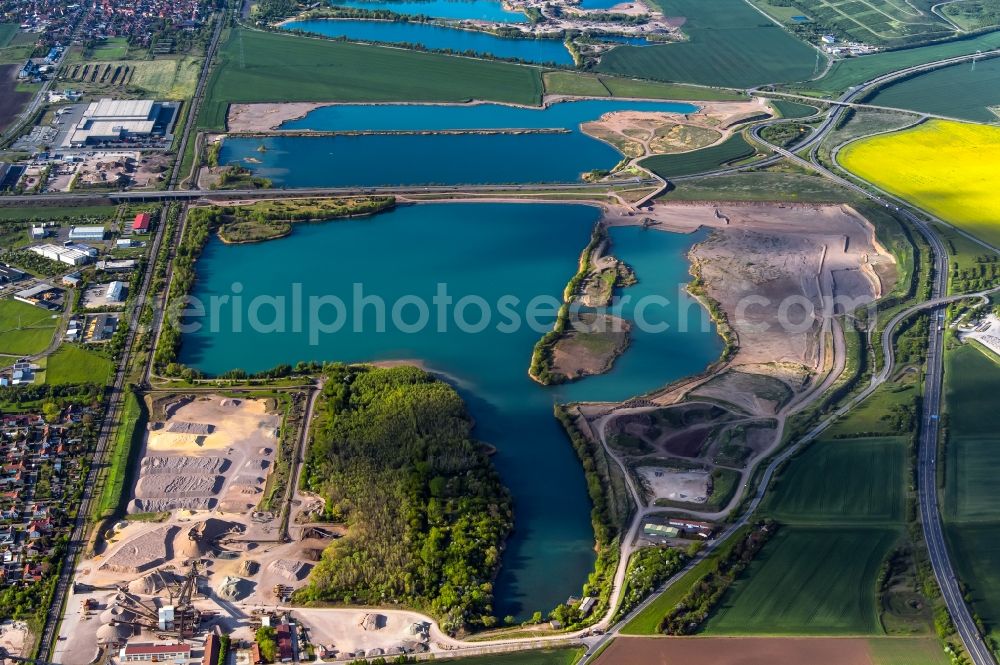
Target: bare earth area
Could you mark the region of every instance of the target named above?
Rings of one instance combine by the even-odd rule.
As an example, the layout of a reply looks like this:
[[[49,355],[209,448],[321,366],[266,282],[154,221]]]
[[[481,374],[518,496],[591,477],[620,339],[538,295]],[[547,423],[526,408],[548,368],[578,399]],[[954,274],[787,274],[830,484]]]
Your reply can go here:
[[[325,105],[320,103],[287,102],[289,103],[262,103],[230,104],[227,120],[227,127],[230,132],[255,132],[276,130],[283,123],[290,120],[302,118],[310,112]]]
[[[17,116],[32,97],[32,92],[16,92],[17,80],[17,73],[22,65],[16,64],[0,65],[0,131],[4,130]]]
[[[619,318],[609,315],[596,316],[584,313],[575,324],[575,328],[563,336],[556,344],[553,350],[553,370],[572,379],[603,373],[610,370],[616,358],[627,349],[629,342],[629,323]]]
[[[26,623],[21,621],[6,621],[0,624],[0,646],[9,654],[13,656],[21,656],[30,657],[30,653],[26,653],[26,647],[31,644],[31,633]]]
[[[595,662],[599,665],[744,665],[874,665],[867,640],[846,638],[641,638],[617,638]]]
[[[849,206],[771,205],[712,206],[708,205],[662,204],[645,214],[658,229],[688,233],[702,227],[714,230],[707,240],[691,249],[692,271],[701,276],[707,295],[719,303],[739,339],[739,351],[730,366],[754,366],[759,372],[776,367],[779,376],[796,375],[795,366],[813,373],[822,367],[819,334],[823,319],[841,311],[845,302],[857,306],[869,302],[892,288],[895,277],[895,264],[891,255],[876,242],[872,226]],[[642,218],[626,217],[609,220],[611,224],[639,224]]]
[[[615,147],[628,158],[637,159],[652,155],[685,152],[697,150],[723,141],[731,136],[735,128],[751,118],[768,118],[772,114],[761,98],[742,102],[703,102],[696,113],[681,115],[669,113],[630,111],[618,111],[605,114],[600,119],[581,124],[582,131]]]

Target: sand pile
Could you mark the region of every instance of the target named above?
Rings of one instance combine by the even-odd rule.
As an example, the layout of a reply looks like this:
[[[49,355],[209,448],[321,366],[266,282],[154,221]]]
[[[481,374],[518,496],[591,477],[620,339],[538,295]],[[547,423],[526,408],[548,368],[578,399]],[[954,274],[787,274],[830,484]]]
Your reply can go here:
[[[105,645],[123,642],[132,636],[132,626],[125,624],[106,624],[97,629],[97,640],[98,644]]]
[[[217,590],[219,596],[224,599],[232,601],[238,601],[247,595],[252,585],[239,577],[231,576],[225,576],[221,582]]]
[[[135,499],[129,508],[129,513],[164,512],[179,510],[211,510],[217,503],[216,499],[203,497],[181,498],[168,498],[164,497],[151,499]]]
[[[164,563],[172,557],[172,541],[179,528],[174,526],[165,526],[144,533],[131,540],[127,541],[116,549],[101,566],[101,570],[126,573],[139,573]]]
[[[289,581],[299,581],[305,578],[312,566],[304,562],[290,559],[277,559],[270,564],[271,571],[281,577]]]
[[[175,434],[197,436],[206,436],[212,433],[215,429],[214,425],[205,423],[201,423],[182,421],[170,421],[166,428],[167,432]]]
[[[137,484],[135,494],[137,498],[182,498],[199,497],[209,494],[213,494],[219,491],[224,480],[224,476],[211,474],[197,474],[171,475],[159,473],[141,477]]]
[[[229,460],[216,456],[154,456],[145,457],[140,463],[140,473],[145,475],[158,474],[177,474],[184,473],[207,474],[216,474],[224,472],[229,467]]]
[[[127,588],[130,593],[138,595],[150,595],[155,594],[170,585],[179,581],[176,575],[169,571],[153,571],[128,583]]]

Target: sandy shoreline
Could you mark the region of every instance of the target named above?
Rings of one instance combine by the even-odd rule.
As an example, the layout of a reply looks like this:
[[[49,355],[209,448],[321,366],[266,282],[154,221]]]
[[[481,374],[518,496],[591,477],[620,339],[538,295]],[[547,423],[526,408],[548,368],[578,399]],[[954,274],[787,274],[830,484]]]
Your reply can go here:
[[[256,132],[277,130],[284,122],[300,119],[316,109],[332,106],[453,106],[460,107],[486,105],[495,105],[539,111],[543,111],[555,104],[577,101],[652,102],[687,105],[693,108],[688,114],[721,110],[728,104],[747,104],[747,101],[719,102],[621,97],[572,96],[568,95],[543,95],[541,105],[528,105],[509,102],[476,99],[464,102],[443,102],[439,101],[419,102],[361,102],[341,101],[309,102],[282,102],[234,103],[230,105],[227,115],[227,129],[232,132]]]

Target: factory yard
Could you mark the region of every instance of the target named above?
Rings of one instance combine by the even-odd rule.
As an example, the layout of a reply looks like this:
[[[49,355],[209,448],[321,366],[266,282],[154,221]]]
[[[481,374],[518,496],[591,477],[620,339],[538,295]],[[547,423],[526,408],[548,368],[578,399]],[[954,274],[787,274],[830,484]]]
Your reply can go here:
[[[650,489],[654,499],[665,499],[671,501],[702,504],[706,502],[710,493],[710,474],[705,470],[685,471],[660,467],[638,467],[636,471],[646,487]]]
[[[95,555],[80,562],[54,661],[67,665],[91,663],[100,647],[152,641],[158,636],[200,635],[214,624],[237,637],[250,640],[261,619],[253,610],[273,606],[302,584],[329,540],[329,532],[303,529],[304,540],[282,543],[276,514],[256,511],[274,466],[282,417],[275,399],[248,399],[217,396],[174,395],[153,401],[128,509],[131,517],[110,526]],[[177,624],[172,632],[159,626],[166,608],[175,607]],[[190,603],[183,602],[185,584],[189,587]]]

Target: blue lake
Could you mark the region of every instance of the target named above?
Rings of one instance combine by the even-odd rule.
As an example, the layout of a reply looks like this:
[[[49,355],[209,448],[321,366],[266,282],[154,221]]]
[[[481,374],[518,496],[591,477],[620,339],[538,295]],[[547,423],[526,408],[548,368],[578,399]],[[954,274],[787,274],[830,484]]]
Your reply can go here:
[[[595,207],[563,204],[438,203],[403,207],[371,218],[295,226],[290,237],[260,244],[226,245],[213,237],[196,265],[198,276],[194,295],[206,303],[212,296],[233,295],[233,284],[241,284],[243,332],[235,332],[231,309],[223,307],[216,326],[185,334],[179,361],[213,375],[238,366],[251,372],[301,360],[361,361],[420,358],[429,369],[441,373],[460,390],[476,423],[475,436],[498,447],[495,462],[515,501],[515,527],[496,587],[496,614],[524,617],[537,610],[545,612],[579,591],[594,563],[590,508],[580,464],[551,411],[555,401],[625,399],[698,371],[717,358],[722,344],[697,304],[677,289],[689,279],[685,252],[701,235],[685,236],[634,227],[611,229],[612,253],[633,265],[640,283],[621,292],[634,300],[657,294],[672,304],[649,307],[642,314],[647,322],[670,324],[664,332],[635,331],[633,344],[610,373],[557,388],[541,387],[526,376],[532,349],[541,332],[524,325],[501,329],[498,302],[505,296],[518,299],[513,311],[526,321],[528,303],[540,295],[557,302],[600,213]],[[430,325],[417,331],[401,329],[390,320],[382,333],[376,329],[377,310],[372,305],[355,314],[357,284],[366,296],[380,296],[388,311],[405,296],[416,296],[429,304],[442,283],[456,303],[464,296],[482,297],[493,317],[480,333],[463,332],[448,315],[442,327],[435,312]],[[261,294],[293,301],[296,283],[306,303],[310,296],[335,296],[348,305],[343,329],[310,337],[308,319],[298,333],[291,322],[271,332],[248,329],[250,299]],[[480,322],[479,309],[472,307],[465,321]],[[266,322],[276,320],[267,306],[259,317]],[[626,316],[637,314],[634,303],[621,309]],[[329,309],[320,318],[329,324],[333,319]],[[683,318],[691,318],[686,331],[680,328]],[[404,321],[416,320],[411,307]]]
[[[580,5],[579,6],[583,9],[606,10],[611,8],[618,4],[628,1],[626,0],[581,0]]]
[[[594,35],[595,38],[605,42],[621,44],[633,46],[647,46],[651,44],[647,39],[643,37],[624,35]]]
[[[336,38],[342,37],[353,40],[407,44],[418,44],[433,50],[449,50],[459,53],[472,53],[503,58],[516,58],[527,62],[572,65],[574,60],[560,39],[503,38],[479,31],[439,26],[431,24],[394,21],[340,19],[320,19],[285,23],[282,27],[287,30],[299,30]]]
[[[281,129],[305,129],[335,131],[444,130],[448,129],[537,128],[568,129],[568,133],[550,134],[382,135],[311,137],[226,138],[220,152],[220,163],[238,163],[253,170],[256,175],[270,178],[275,186],[290,187],[518,183],[565,182],[578,181],[582,173],[593,169],[614,167],[623,157],[614,147],[581,133],[579,125],[612,111],[627,110],[690,113],[698,108],[690,104],[601,100],[557,103],[543,110],[492,104],[448,105],[335,105],[318,109],[303,118],[283,124]]]
[[[330,5],[378,11],[385,10],[401,14],[416,15],[420,14],[432,17],[460,20],[477,20],[514,23],[519,22],[527,22],[527,17],[521,12],[506,11],[498,0],[333,0]]]

